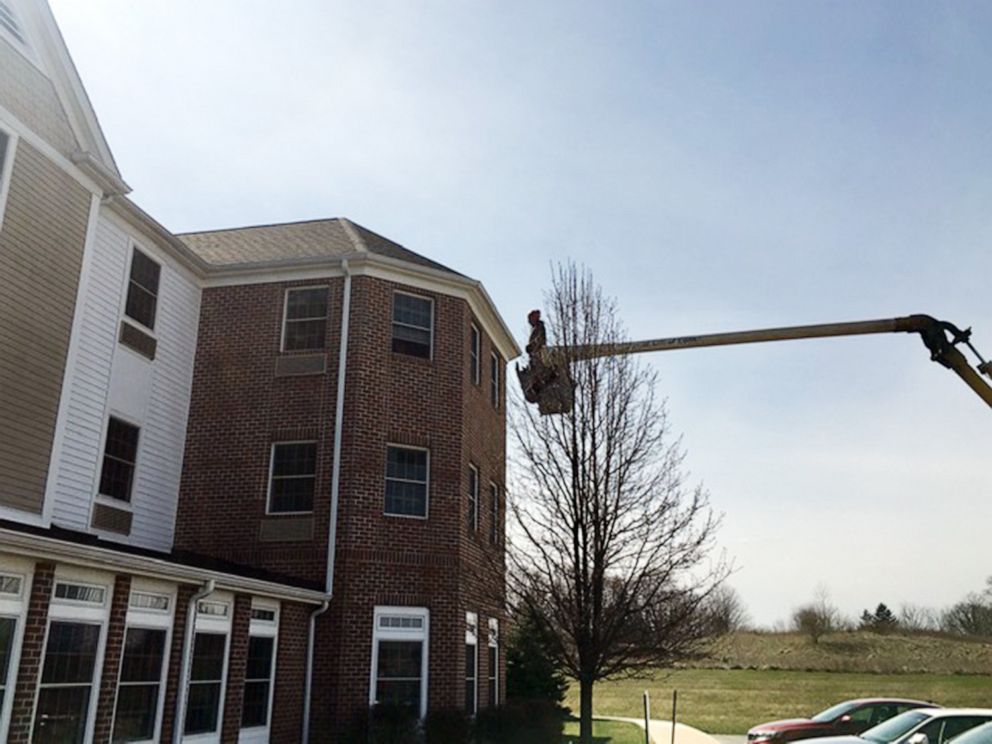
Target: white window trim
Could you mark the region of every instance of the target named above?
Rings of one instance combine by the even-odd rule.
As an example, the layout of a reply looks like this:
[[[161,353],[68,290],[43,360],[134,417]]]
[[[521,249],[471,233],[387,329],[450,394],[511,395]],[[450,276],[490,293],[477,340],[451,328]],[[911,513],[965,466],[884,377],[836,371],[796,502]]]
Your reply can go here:
[[[315,469],[313,477],[314,485],[312,508],[306,511],[272,511],[271,506],[271,500],[274,471],[274,457],[276,447],[282,445],[305,444],[311,444],[318,445],[317,440],[293,440],[291,441],[280,441],[272,443],[270,449],[270,457],[268,473],[268,478],[266,490],[266,507],[265,512],[266,516],[276,516],[311,515],[314,513],[313,506],[317,496],[317,470],[318,458],[315,452]]]
[[[166,634],[159,685],[159,693],[153,729],[155,735],[151,739],[133,744],[154,744],[158,742],[164,708],[170,660],[174,614],[177,597],[176,588],[170,585],[135,578],[132,582],[128,602],[128,608],[125,621],[124,638],[130,628],[143,629],[164,630]],[[131,598],[135,593],[167,596],[169,601],[168,610],[158,610],[151,608],[136,608],[131,606]],[[124,649],[122,645],[116,690],[120,690]],[[112,735],[116,722],[116,694],[110,729]]]
[[[487,681],[491,688],[495,685],[495,690],[490,689],[494,706],[499,706],[501,702],[499,691],[500,678],[499,671],[499,622],[497,618],[488,618],[488,627],[489,631],[487,641],[487,648],[496,649],[496,663],[494,668],[487,670]]]
[[[399,443],[387,442],[386,447],[386,462],[388,468],[388,448],[394,448],[421,451],[426,453],[426,462],[427,474],[425,484],[425,502],[424,515],[399,514],[386,511],[385,486],[386,480],[399,480],[405,482],[413,482],[418,483],[421,481],[409,481],[402,479],[384,477],[383,502],[383,515],[392,518],[402,518],[418,520],[428,520],[430,511],[431,458],[431,453],[428,448],[408,445]]]
[[[479,525],[479,469],[474,464],[470,463],[468,467],[470,476],[468,493],[471,523],[471,531],[477,533]]]
[[[210,603],[225,604],[228,608],[226,616],[221,616],[201,614],[197,605],[193,637],[194,645],[196,633],[224,634],[225,644],[222,668],[221,686],[218,704],[217,727],[216,731],[197,734],[185,735],[185,715],[188,715],[188,707],[184,715],[184,719],[175,723],[179,728],[182,742],[193,742],[205,744],[213,744],[220,741],[223,725],[232,631],[232,612],[234,604],[233,595],[225,592],[214,592],[206,601]],[[192,649],[190,649],[190,663],[192,666]]]
[[[133,506],[137,490],[138,477],[144,439],[144,426],[131,417],[120,413],[115,410],[108,410],[104,415],[103,429],[100,441],[100,455],[93,488],[94,494],[94,502],[115,508],[133,512]],[[138,441],[135,453],[134,472],[128,502],[103,494],[99,491],[102,474],[103,462],[106,452],[107,439],[109,435],[109,422],[112,417],[138,429]],[[115,536],[119,539],[121,535],[91,527],[91,531],[100,535],[110,535]],[[92,507],[87,524],[92,525],[93,516]]]
[[[161,304],[161,292],[165,270],[165,263],[157,256],[143,246],[138,244],[133,238],[128,237],[128,250],[126,266],[124,277],[124,288],[120,310],[120,320],[128,323],[157,340],[156,331],[146,326],[141,322],[126,314],[127,298],[130,290],[132,265],[134,259],[135,251],[139,251],[147,258],[159,266],[159,282],[158,291],[155,296],[156,300],[154,321],[158,321]],[[139,354],[137,355],[143,359],[148,360]],[[118,346],[122,346],[118,340]],[[123,348],[129,348],[125,344]]]
[[[479,621],[478,614],[473,612],[466,612],[466,621],[465,646],[472,646],[474,655],[474,672],[473,683],[474,687],[473,700],[473,705],[470,710],[466,707],[467,712],[472,716],[476,715],[479,709],[479,698],[478,694],[479,690]],[[465,682],[468,682],[467,669],[466,667]]]
[[[12,14],[23,39],[18,38],[4,26],[0,24],[0,36],[7,40],[16,51],[35,67],[47,76],[48,74],[39,63],[35,49],[36,42],[32,33],[22,21],[22,17],[18,12],[16,7],[12,7]],[[5,0],[5,4],[9,6],[17,5],[9,0]]]
[[[11,129],[0,124],[0,129],[8,138],[6,149],[3,160],[3,167],[0,171],[0,230],[2,230],[5,211],[12,175],[13,165],[17,149],[18,135]]]
[[[323,284],[317,285],[295,286],[286,288],[284,295],[283,302],[282,323],[280,337],[280,352],[288,352],[285,346],[286,336],[286,331],[288,319],[288,300],[291,292],[307,290],[324,289],[326,293],[330,286]],[[326,351],[326,330],[327,326],[325,324],[325,345],[317,349],[312,349],[290,350],[290,353],[318,353]],[[328,296],[327,301],[327,309],[323,318],[328,325],[330,321],[330,299]],[[317,320],[317,318],[296,319],[297,320]]]
[[[406,641],[418,640],[422,641],[420,712],[420,718],[425,717],[427,712],[427,700],[429,688],[428,679],[430,626],[430,614],[428,608],[416,607],[375,606],[373,616],[372,653],[370,671],[369,705],[373,706],[376,702],[375,697],[378,661],[378,645],[381,640],[391,641],[392,640]],[[422,618],[422,628],[379,628],[379,618],[384,615],[402,615]]]
[[[430,336],[428,361],[433,361],[435,313],[435,305],[434,298],[427,296],[410,292],[395,290],[392,295],[403,295],[430,302],[430,323],[429,332]],[[395,318],[395,299],[391,308],[390,325],[390,342],[392,342],[392,327],[398,325],[423,331],[425,329],[420,326],[416,326],[396,321]],[[403,356],[416,356],[412,355],[404,354]]]
[[[114,587],[113,577],[106,574],[70,567],[58,567],[53,580],[52,591],[35,688],[31,725],[32,733],[35,726],[50,629],[53,621],[99,626],[99,631],[84,734],[84,742],[92,739],[100,691],[110,609],[110,597]],[[83,583],[101,586],[105,589],[104,602],[100,607],[61,599],[54,596],[54,587],[56,582]]]
[[[481,385],[481,334],[477,325],[474,322],[470,324],[470,346],[469,350],[470,356],[470,371],[471,369],[471,362],[474,356],[475,364],[474,374],[471,375],[473,384],[477,386]]]
[[[0,740],[7,741],[11,714],[15,693],[30,594],[30,586],[33,579],[33,563],[3,556],[4,576],[11,576],[21,579],[20,591],[18,595],[0,595],[0,616],[14,619],[15,625],[10,656],[8,661],[7,678],[4,685],[6,691],[3,704],[0,708]]]
[[[258,726],[240,729],[238,738],[239,744],[267,744],[270,737],[277,669],[279,620],[280,620],[279,603],[259,598],[252,598],[251,609],[260,609],[269,610],[275,613],[273,621],[258,620],[253,618],[250,620],[249,637],[269,637],[273,639],[273,647],[271,663],[267,722],[266,726]]]

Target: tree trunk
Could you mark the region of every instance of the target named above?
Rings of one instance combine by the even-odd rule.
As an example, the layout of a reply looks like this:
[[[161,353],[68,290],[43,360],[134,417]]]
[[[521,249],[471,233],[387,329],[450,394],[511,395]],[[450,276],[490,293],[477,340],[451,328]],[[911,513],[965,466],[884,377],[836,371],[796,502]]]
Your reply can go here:
[[[593,710],[593,680],[580,679],[580,742],[583,744],[592,744],[593,738],[592,722]]]

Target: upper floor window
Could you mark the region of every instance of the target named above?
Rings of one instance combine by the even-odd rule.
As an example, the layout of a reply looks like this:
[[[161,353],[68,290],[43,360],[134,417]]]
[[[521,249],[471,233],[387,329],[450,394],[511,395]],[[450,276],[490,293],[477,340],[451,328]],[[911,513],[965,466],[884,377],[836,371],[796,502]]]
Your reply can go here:
[[[393,297],[392,351],[429,359],[432,354],[433,316],[433,301],[429,298],[397,292]]]
[[[109,421],[99,487],[99,494],[126,502],[131,500],[140,428],[114,417],[110,417]]]
[[[277,443],[272,445],[268,507],[268,514],[309,512],[313,511],[313,501],[316,477],[317,447],[316,442]]]
[[[478,528],[478,516],[479,488],[478,469],[473,465],[469,465],[468,474],[468,527],[470,531],[476,531]]]
[[[161,266],[135,247],[133,251],[125,310],[125,314],[150,330],[154,329]]]
[[[494,483],[490,482],[491,513],[490,542],[496,544],[499,540],[500,513],[499,504],[499,487]]]
[[[470,367],[470,378],[472,383],[476,385],[480,385],[480,333],[478,328],[473,323],[470,328],[470,347],[469,351]]]
[[[282,346],[283,351],[310,350],[321,350],[325,348],[325,341],[328,307],[326,287],[290,289],[286,292]]]
[[[423,517],[427,517],[427,504],[429,461],[428,451],[423,449],[394,446],[388,446],[387,451],[385,513],[389,515]]]
[[[494,352],[491,355],[490,398],[491,402],[494,408],[498,408],[500,399],[500,378],[502,365],[499,355]]]

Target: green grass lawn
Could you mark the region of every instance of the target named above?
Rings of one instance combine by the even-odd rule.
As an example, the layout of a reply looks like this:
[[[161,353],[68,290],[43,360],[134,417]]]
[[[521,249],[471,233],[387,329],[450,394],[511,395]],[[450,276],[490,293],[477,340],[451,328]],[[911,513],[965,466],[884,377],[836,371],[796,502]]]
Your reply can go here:
[[[879,695],[931,700],[946,706],[967,707],[992,707],[992,676],[978,675],[889,674],[747,670],[693,669],[660,672],[650,679],[602,683],[595,685],[594,714],[637,718],[643,715],[642,693],[646,688],[651,695],[652,719],[671,719],[672,691],[678,689],[678,721],[710,733],[739,734],[756,724],[769,720],[810,715],[844,699]],[[576,713],[579,707],[577,686],[572,686],[566,703]]]
[[[628,723],[608,721],[593,721],[593,732],[595,744],[644,744],[644,732],[642,728]],[[579,720],[571,720],[566,723],[562,740],[562,744],[570,744],[579,741]]]

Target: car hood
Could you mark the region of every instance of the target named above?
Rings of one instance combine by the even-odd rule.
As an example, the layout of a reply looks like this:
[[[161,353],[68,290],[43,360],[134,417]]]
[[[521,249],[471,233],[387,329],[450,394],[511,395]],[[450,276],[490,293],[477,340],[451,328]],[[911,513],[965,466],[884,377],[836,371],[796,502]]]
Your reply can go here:
[[[803,740],[801,744],[875,744],[861,737],[849,735],[847,736],[836,736],[812,738]]]
[[[819,723],[807,718],[798,718],[796,719],[786,719],[768,722],[755,726],[750,729],[749,733],[766,732],[776,732],[788,730],[793,730],[823,728],[827,727],[827,724]]]

